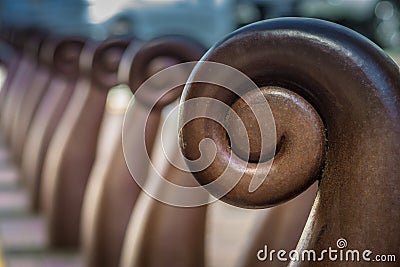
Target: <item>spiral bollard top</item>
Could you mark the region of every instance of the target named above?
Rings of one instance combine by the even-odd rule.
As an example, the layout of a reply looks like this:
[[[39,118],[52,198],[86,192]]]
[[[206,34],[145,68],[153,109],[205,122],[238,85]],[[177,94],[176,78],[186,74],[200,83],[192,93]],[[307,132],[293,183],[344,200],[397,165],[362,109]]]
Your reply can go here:
[[[116,85],[120,82],[118,78],[118,72],[121,61],[125,51],[130,44],[134,42],[138,42],[137,38],[131,37],[124,38],[111,38],[101,43],[97,48],[95,53],[93,57],[93,61],[91,65],[90,73],[92,77],[92,81],[108,90],[110,88]]]
[[[157,38],[144,45],[137,53],[132,63],[130,71],[130,89],[135,93],[142,84],[155,73],[158,72],[151,65],[156,59],[163,59],[163,64],[166,66],[157,66],[161,69],[179,63],[192,61],[201,57],[205,50],[203,46],[188,38],[181,36],[162,36],[164,37]],[[148,88],[148,90],[142,90],[135,95],[137,100],[138,100],[143,104],[151,107],[157,101],[156,107],[161,108],[176,100],[182,94],[183,86],[171,91],[160,99],[161,92],[156,89]]]
[[[43,62],[48,65],[55,69],[54,70],[63,75],[70,78],[76,78],[80,74],[79,65],[79,61],[80,55],[86,42],[85,38],[77,37],[70,37],[66,38],[62,37],[53,37],[46,40],[42,46],[40,53],[40,57]]]
[[[340,237],[346,237],[351,246],[361,250],[367,248],[377,253],[399,253],[400,213],[398,208],[400,204],[400,173],[398,168],[400,143],[400,106],[399,99],[400,78],[398,66],[379,48],[367,39],[353,31],[332,23],[314,19],[296,18],[284,18],[259,22],[238,30],[211,48],[202,60],[223,63],[242,71],[254,81],[268,100],[275,119],[277,138],[276,154],[269,173],[265,173],[265,181],[252,193],[247,187],[252,164],[262,163],[262,151],[255,146],[251,147],[249,161],[237,161],[233,166],[244,173],[241,180],[222,200],[238,206],[258,208],[274,205],[290,199],[302,192],[316,179],[321,179],[316,200],[298,248],[303,249],[311,248],[320,251],[327,248]],[[224,135],[224,131],[209,120],[197,120],[187,124],[181,130],[182,148],[190,168],[199,155],[199,146],[202,139],[211,138],[217,145],[217,156],[210,166],[193,174],[202,185],[216,180],[226,165],[220,165],[235,155],[240,158],[241,148],[235,147],[235,141]],[[218,99],[234,109],[242,98],[252,94],[252,89],[240,95],[224,94],[224,89],[208,84],[190,84],[190,78],[182,101],[203,97]],[[195,77],[201,71],[204,63],[200,62],[191,77]],[[237,108],[240,117],[248,117],[243,108]],[[190,116],[183,108],[181,117]],[[349,262],[341,262],[339,266],[348,266]],[[292,265],[308,265],[298,261]]]

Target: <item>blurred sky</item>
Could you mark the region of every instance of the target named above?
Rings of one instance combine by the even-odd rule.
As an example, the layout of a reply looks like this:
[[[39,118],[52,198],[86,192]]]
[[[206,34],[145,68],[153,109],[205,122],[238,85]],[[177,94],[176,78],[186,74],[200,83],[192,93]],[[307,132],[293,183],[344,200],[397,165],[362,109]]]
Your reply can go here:
[[[109,0],[88,0],[89,4],[89,19],[94,23],[99,23],[106,20],[112,16],[113,15],[124,9],[124,7],[128,5],[133,0],[113,0],[111,5]],[[169,1],[167,0],[152,0],[155,1]]]

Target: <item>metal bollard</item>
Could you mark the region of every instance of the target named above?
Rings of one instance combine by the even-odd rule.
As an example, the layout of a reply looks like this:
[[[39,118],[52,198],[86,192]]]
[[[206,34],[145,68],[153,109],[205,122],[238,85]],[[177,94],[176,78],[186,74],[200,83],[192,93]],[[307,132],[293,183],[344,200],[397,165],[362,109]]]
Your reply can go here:
[[[25,86],[26,90],[21,100],[19,107],[16,108],[12,123],[11,134],[11,147],[17,164],[20,165],[22,158],[22,154],[27,134],[34,115],[49,83],[51,71],[40,61],[40,53],[47,53],[50,51],[43,51],[43,44],[46,36],[42,33],[36,33],[34,36],[35,40],[31,46],[27,47],[29,55],[32,59],[34,68],[33,72],[31,76],[31,80],[27,80]]]
[[[111,129],[119,133],[118,137],[111,149],[112,154],[109,158],[105,159],[97,157],[89,178],[86,190],[82,209],[81,232],[83,247],[83,257],[85,262],[85,266],[97,266],[101,265],[110,266],[116,266],[118,262],[121,244],[125,231],[125,225],[135,198],[136,186],[131,177],[125,163],[122,150],[121,128]],[[132,60],[142,45],[142,42],[131,36],[120,40],[112,40],[107,43],[112,44],[116,42],[126,43],[126,48],[123,54],[117,71],[107,74],[108,78],[113,80],[112,84],[125,83],[129,82],[129,78],[126,74],[129,70]]]
[[[79,242],[79,230],[82,204],[86,185],[95,158],[98,135],[105,107],[105,103],[108,91],[113,84],[123,52],[128,42],[117,42],[101,45],[90,43],[86,44],[80,58],[80,70],[81,74],[69,104],[55,132],[46,155],[45,164],[43,171],[43,181],[41,187],[41,202],[49,227],[50,245],[57,247],[76,247]]]
[[[23,99],[29,88],[29,85],[35,72],[35,63],[30,54],[31,48],[36,49],[40,42],[33,32],[20,32],[14,41],[15,47],[20,51],[21,55],[19,59],[17,70],[8,88],[4,89],[7,91],[7,100],[5,101],[5,105],[2,111],[1,117],[4,134],[7,142],[11,142],[13,124],[16,114],[20,108]]]
[[[313,19],[286,18],[260,22],[241,29],[228,36],[211,50],[204,59],[224,63],[242,71],[255,81],[261,89],[271,106],[275,120],[278,139],[281,143],[267,178],[256,191],[248,193],[250,170],[246,170],[241,180],[222,200],[241,207],[258,208],[273,206],[291,199],[302,192],[315,181],[320,180],[317,196],[297,248],[300,254],[307,250],[315,250],[319,256],[323,250],[344,248],[336,241],[345,239],[350,249],[361,251],[369,250],[376,254],[394,254],[399,258],[400,234],[400,188],[398,163],[400,146],[399,105],[400,76],[398,66],[375,45],[357,33],[335,24]],[[223,166],[224,158],[230,150],[223,146],[224,131],[211,122],[202,120],[203,125],[196,122],[183,126],[182,137],[186,146],[182,147],[184,153],[189,160],[197,159],[199,141],[206,137],[213,139],[217,144],[218,156],[206,170],[194,174],[201,184],[217,179],[218,173]],[[185,93],[185,100],[200,96],[220,99],[231,106],[239,100],[225,93],[223,89],[205,85],[191,84]],[[326,257],[319,261],[292,261],[289,266],[358,266],[361,262],[343,261],[331,261]],[[198,127],[210,127],[209,135],[199,135]],[[288,112],[295,107],[299,112]],[[189,115],[182,110],[183,117]],[[290,117],[298,117],[293,122]],[[386,266],[396,266],[393,262]]]
[[[22,179],[27,185],[29,190],[31,207],[33,211],[39,211],[39,199],[43,168],[46,153],[48,149],[50,142],[74,91],[78,76],[78,67],[79,59],[85,40],[81,38],[74,37],[68,38],[54,37],[46,40],[42,47],[40,56],[44,71],[49,72],[49,80],[47,84],[42,84],[43,88],[37,84],[31,89],[39,91],[44,90],[42,98],[39,102],[36,112],[32,117],[32,121],[26,136],[23,148],[21,166],[21,175]]]
[[[134,206],[127,228],[121,257],[120,266],[126,267],[131,266],[204,266],[204,233],[205,207],[188,208],[176,207],[161,203],[141,191]],[[168,58],[175,63],[179,63],[197,60],[202,56],[205,50],[202,46],[184,37],[164,37],[149,42],[140,50],[134,60],[131,71],[131,88],[135,91],[149,75],[145,75],[153,62],[160,58]],[[150,119],[146,122],[146,118],[140,118],[132,111],[132,117],[126,117],[128,123],[142,131],[146,127],[146,139],[147,151],[151,151],[154,164],[162,164],[166,162],[162,155],[162,148],[160,142],[156,138],[157,131],[162,120],[162,109],[171,103],[179,97],[183,88],[179,87],[159,99],[159,94],[150,91],[142,91],[136,94],[132,109],[141,110],[143,114],[150,113]],[[125,150],[140,151],[135,159],[130,159],[130,168],[140,169],[148,166],[143,166],[142,162],[147,162],[145,147],[139,142],[134,143],[130,138],[128,143],[132,142],[131,147],[125,147]],[[182,183],[187,179],[189,174],[176,169],[167,162],[164,177],[174,183]],[[142,173],[146,179],[146,183],[153,183],[153,172],[146,169]],[[153,151],[149,149],[149,143],[156,142]],[[136,128],[127,129],[126,134],[133,133]],[[165,191],[165,188],[157,188],[167,194],[174,193]],[[207,198],[208,194],[191,197]],[[153,102],[157,104],[151,109]],[[149,122],[154,119],[157,123]],[[172,133],[176,136],[176,131]]]

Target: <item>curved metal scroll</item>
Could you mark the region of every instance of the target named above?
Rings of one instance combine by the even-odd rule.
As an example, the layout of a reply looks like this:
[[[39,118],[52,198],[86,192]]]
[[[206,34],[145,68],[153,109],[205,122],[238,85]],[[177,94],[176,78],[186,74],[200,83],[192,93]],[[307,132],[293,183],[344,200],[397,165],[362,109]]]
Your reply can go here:
[[[301,239],[298,245],[298,250],[312,249],[319,252],[330,247],[336,248],[336,240],[346,238],[349,248],[361,251],[368,249],[375,254],[395,254],[399,257],[400,237],[400,172],[399,168],[400,130],[400,78],[398,66],[373,43],[355,32],[332,23],[314,19],[284,18],[256,23],[238,30],[213,47],[203,59],[227,64],[240,70],[254,80],[259,87],[275,86],[278,93],[292,95],[282,102],[273,100],[271,92],[263,91],[271,106],[286,105],[290,107],[298,104],[300,95],[317,113],[308,110],[302,118],[289,124],[280,125],[280,117],[296,116],[296,113],[286,114],[285,108],[274,114],[278,137],[281,142],[270,172],[262,185],[253,193],[248,192],[247,180],[243,178],[223,200],[235,205],[257,208],[279,204],[292,198],[302,192],[316,179],[320,180],[318,193]],[[185,146],[181,148],[188,159],[194,160],[198,154],[199,140],[208,137],[218,143],[220,131],[210,122],[202,120],[203,124],[194,122],[183,127],[182,136]],[[224,97],[224,89],[202,84],[192,84],[186,88],[185,100],[202,96],[220,99],[230,106],[238,100],[234,97]],[[310,168],[305,165],[300,166],[309,155],[321,160],[320,166],[316,165],[296,185],[291,178],[291,171]],[[330,265],[341,266],[356,265],[360,262],[337,261],[331,263],[326,256],[322,262],[292,262],[290,266],[326,266]],[[217,178],[212,163],[209,169],[195,173],[196,178],[203,184]],[[309,131],[302,128],[303,123],[315,124],[318,116],[323,123],[324,131],[312,137]],[[314,141],[326,137],[325,146],[313,151],[308,151]],[[193,138],[193,134],[206,128],[213,133]],[[292,162],[279,160],[296,151]],[[225,153],[226,148],[218,147],[219,154]],[[304,146],[304,151],[297,151],[298,146]],[[188,116],[183,109],[181,115]],[[292,142],[299,136],[298,143]],[[201,62],[196,71],[202,68]],[[279,181],[272,184],[271,180]]]

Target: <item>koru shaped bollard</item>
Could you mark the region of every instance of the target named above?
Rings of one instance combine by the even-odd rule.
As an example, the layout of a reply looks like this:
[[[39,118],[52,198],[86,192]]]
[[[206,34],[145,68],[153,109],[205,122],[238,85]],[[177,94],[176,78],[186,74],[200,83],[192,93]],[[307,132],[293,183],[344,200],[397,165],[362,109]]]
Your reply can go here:
[[[21,172],[22,178],[27,185],[30,197],[31,208],[35,211],[39,211],[39,198],[42,179],[43,168],[46,154],[53,135],[57,128],[67,106],[75,89],[79,73],[79,61],[83,47],[86,41],[82,38],[74,37],[62,38],[64,37],[53,37],[47,39],[42,46],[40,57],[43,67],[40,71],[45,79],[48,74],[50,79],[43,84],[33,83],[31,89],[42,94],[36,109],[31,118],[30,126],[28,127],[22,153],[22,163]],[[46,76],[45,72],[49,72]]]
[[[76,247],[79,242],[79,229],[81,214],[81,209],[86,185],[96,154],[98,136],[103,116],[108,90],[119,82],[116,78],[120,60],[129,42],[118,40],[110,40],[100,44],[86,43],[80,58],[80,77],[68,106],[60,121],[49,146],[44,165],[41,198],[45,215],[48,220],[50,244],[59,247]]]
[[[116,266],[118,263],[123,239],[127,222],[139,189],[132,179],[126,165],[123,155],[122,140],[122,127],[117,127],[112,129],[101,126],[108,131],[114,131],[119,134],[110,149],[111,155],[106,158],[102,157],[96,157],[96,161],[91,172],[86,191],[82,211],[81,230],[83,254],[85,266]],[[107,74],[108,80],[114,84],[123,83],[128,83],[129,77],[129,71],[132,60],[143,43],[130,35],[119,40],[109,40],[103,45],[115,45],[117,42],[126,47],[117,70]],[[134,139],[133,144],[139,140],[134,136],[130,136]],[[113,47],[114,53],[121,48]],[[97,154],[101,153],[100,148],[98,148]],[[106,78],[102,75],[102,79]]]
[[[237,160],[230,166],[244,171],[238,184],[221,199],[239,207],[260,208],[273,206],[293,198],[302,192],[315,181],[320,180],[317,196],[297,248],[300,255],[300,261],[291,261],[290,266],[355,266],[361,263],[338,259],[341,251],[346,255],[346,249],[358,250],[361,262],[371,260],[378,254],[400,256],[400,172],[399,168],[400,130],[399,118],[400,112],[400,81],[399,68],[382,50],[362,36],[344,27],[320,20],[300,18],[284,18],[259,22],[236,31],[217,44],[202,59],[223,63],[243,72],[252,79],[268,101],[275,120],[277,147],[271,168],[265,179],[255,191],[250,192],[249,187],[255,165],[259,164],[261,169],[270,160],[257,145],[257,128],[252,125],[253,116],[242,99],[246,98],[251,104],[260,100],[252,98],[254,88],[238,96],[218,86],[207,84],[189,84],[206,65],[200,62],[188,82],[183,100],[195,99],[201,97],[220,100],[232,108],[244,121],[249,136],[250,150],[249,163],[241,158],[241,148],[233,149],[236,141],[233,137],[242,138],[239,132],[228,138],[224,129],[210,119],[197,119],[184,125],[181,131],[181,146],[190,168],[196,167],[194,161],[200,157],[199,147],[200,141],[206,138],[213,140],[216,146],[216,156],[207,168],[193,173],[201,185],[216,180],[225,169],[229,160]],[[301,260],[301,253],[307,250],[314,250],[321,261]],[[330,248],[337,249],[338,260],[332,262],[326,253],[321,260],[321,252]],[[181,112],[181,121],[190,116],[186,106]],[[209,187],[209,191],[215,195],[218,188]],[[194,108],[199,112],[208,106],[204,105]],[[233,168],[227,172],[237,173]],[[396,266],[393,262],[386,266]]]
[[[137,182],[153,185],[152,189],[157,189],[168,195],[175,194],[159,187],[155,181],[148,157],[151,157],[152,164],[163,165],[164,161],[162,146],[157,134],[164,125],[164,119],[162,113],[164,108],[178,99],[183,89],[183,85],[176,87],[166,93],[171,80],[175,79],[176,71],[162,77],[156,75],[151,78],[157,86],[152,87],[146,80],[152,75],[176,64],[198,60],[204,54],[205,50],[201,45],[191,39],[179,36],[166,36],[149,41],[138,52],[132,63],[131,72],[130,86],[135,95],[135,99],[125,118],[124,141],[124,152],[128,167]],[[136,185],[138,189],[135,196],[135,202],[126,232],[119,267],[145,266],[149,267],[168,266],[204,266],[204,243],[205,207],[185,208],[172,206],[158,201],[149,196]],[[162,174],[165,179],[173,183],[191,182],[187,179],[188,173],[182,172],[166,162],[164,170]],[[203,194],[199,196],[205,198],[209,197]],[[191,196],[199,198],[198,194]],[[143,134],[145,128],[145,141]],[[177,131],[172,131],[175,136]],[[171,241],[175,242],[171,247]]]
[[[11,140],[12,150],[17,163],[21,164],[22,154],[27,133],[39,103],[42,98],[50,78],[50,74],[51,72],[40,59],[40,54],[44,53],[43,46],[45,39],[44,33],[36,33],[33,37],[33,41],[29,43],[28,50],[28,54],[32,59],[34,68],[30,80],[25,81],[25,93],[21,99],[19,107],[16,108],[11,131]],[[49,51],[45,52],[49,54]]]
[[[44,45],[46,41],[45,35],[42,33],[35,36],[37,40],[30,48],[29,55],[35,62],[35,68],[31,80],[26,83],[25,95],[24,95],[19,108],[15,112],[11,133],[12,148],[17,162],[21,164],[22,158],[22,154],[27,134],[31,125],[34,116],[41,100],[48,86],[51,76],[52,71],[42,59],[48,56],[42,55],[51,53],[54,49],[50,49]],[[55,42],[53,42],[54,46]]]

